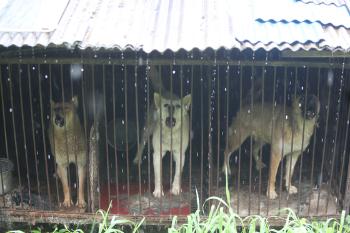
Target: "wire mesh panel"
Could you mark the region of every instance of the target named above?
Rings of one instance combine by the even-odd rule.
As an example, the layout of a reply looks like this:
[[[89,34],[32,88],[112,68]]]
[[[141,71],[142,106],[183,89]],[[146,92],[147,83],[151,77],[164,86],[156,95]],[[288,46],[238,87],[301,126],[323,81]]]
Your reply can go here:
[[[9,218],[30,212],[29,218],[40,212],[57,216],[62,212],[87,216],[99,209],[109,209],[111,213],[136,218],[145,216],[156,221],[163,220],[175,215],[185,216],[198,208],[206,210],[215,201],[206,202],[207,198],[214,195],[223,198],[241,216],[256,214],[267,215],[279,215],[281,209],[288,207],[303,216],[338,216],[340,210],[349,208],[349,142],[349,94],[350,88],[348,59],[342,58],[330,62],[270,60],[268,52],[261,57],[248,52],[239,54],[228,52],[177,54],[152,55],[139,53],[111,53],[80,51],[59,58],[52,54],[37,54],[33,51],[31,55],[1,60],[0,69],[1,114],[0,119],[1,142],[0,153],[5,165],[0,164],[1,171],[0,200],[3,217]]]

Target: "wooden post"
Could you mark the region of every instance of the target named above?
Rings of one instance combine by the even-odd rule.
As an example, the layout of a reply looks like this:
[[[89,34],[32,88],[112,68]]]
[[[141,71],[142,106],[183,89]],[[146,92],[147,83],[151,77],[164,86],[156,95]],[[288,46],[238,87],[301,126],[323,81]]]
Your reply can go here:
[[[93,124],[90,130],[89,141],[89,170],[88,168],[89,173],[88,178],[89,176],[89,186],[90,190],[89,191],[90,197],[89,197],[91,212],[96,212],[99,207],[100,192],[99,187],[99,179],[98,181],[99,173],[98,175],[99,167],[99,163],[98,156],[99,152],[98,147],[99,136],[98,129],[98,123],[94,123],[96,124]]]

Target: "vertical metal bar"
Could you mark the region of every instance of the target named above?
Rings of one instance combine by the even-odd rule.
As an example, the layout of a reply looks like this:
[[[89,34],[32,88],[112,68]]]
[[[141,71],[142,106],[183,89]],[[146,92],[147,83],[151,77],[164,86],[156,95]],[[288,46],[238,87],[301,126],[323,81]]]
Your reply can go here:
[[[6,158],[9,158],[8,144],[7,131],[7,127],[5,112],[4,98],[3,93],[3,86],[2,82],[3,82],[1,65],[0,68],[0,88],[1,100],[2,110],[2,114],[4,129],[5,148],[6,150]],[[5,80],[6,82],[6,77]]]
[[[96,99],[95,80],[95,65],[93,64],[91,64],[92,80],[92,88],[93,102],[93,106],[94,124],[94,138],[98,139],[97,140],[98,142],[99,134],[99,119],[97,115],[96,103]],[[98,209],[101,208],[101,204],[100,191],[101,193],[100,186],[100,173],[98,173],[98,179],[97,177],[98,182],[97,186],[98,192]],[[95,204],[96,206],[95,200],[92,200],[91,207],[94,211],[96,209]]]
[[[192,64],[191,69],[191,82],[190,86],[191,98],[192,99],[190,107],[190,124],[189,122],[190,128],[190,140],[189,151],[190,149],[189,156],[190,154],[189,159],[189,198],[188,202],[190,206],[189,209],[192,210],[191,200],[192,200],[192,161],[192,149],[193,151],[192,144],[192,128],[193,110],[193,83],[194,71],[194,67]]]
[[[226,152],[228,149],[229,131],[229,108],[230,100],[229,102],[230,92],[230,84],[229,80],[230,72],[230,67],[228,62],[229,58],[230,57],[227,57],[226,70],[226,85],[225,89],[226,93],[226,122],[225,126],[226,130],[226,137],[225,142],[226,140],[225,148]],[[226,180],[225,181],[226,183]]]
[[[273,85],[273,89],[272,106],[272,119],[276,118],[275,117],[275,111],[276,103],[275,99],[276,91],[276,84],[277,70],[276,66],[272,67],[274,68]],[[273,143],[274,135],[274,131],[275,123],[273,119],[272,123],[271,132],[271,146]],[[269,190],[267,190],[267,217],[269,214],[270,194]],[[270,157],[270,162],[271,160],[271,155]],[[271,162],[270,163],[271,165]]]
[[[280,171],[279,190],[279,200],[278,204],[280,210],[281,209],[282,183],[283,179],[284,167],[284,162],[283,157],[285,153],[284,151],[285,149],[285,139],[284,134],[285,130],[286,108],[287,90],[287,68],[285,67],[283,67],[284,73],[283,77],[284,81],[283,88],[284,86],[283,103],[283,108],[282,135],[282,152],[280,156],[281,156],[280,165],[281,170]]]
[[[46,141],[45,132],[45,127],[43,113],[44,110],[43,107],[42,89],[41,80],[40,74],[41,74],[40,68],[40,64],[38,64],[38,75],[39,91],[40,109],[41,124],[42,134],[42,138],[44,146],[44,154],[45,168],[47,187],[48,195],[49,199],[49,203],[51,203],[51,193],[49,176],[48,172],[47,153]]]
[[[217,169],[216,180],[216,190],[215,194],[217,195],[218,194],[219,186],[219,179],[220,167],[219,169],[220,163],[220,136],[221,132],[220,121],[220,70],[218,65],[216,65],[217,73],[217,113],[217,156],[216,161],[217,159],[217,164],[216,171]]]
[[[229,116],[230,92],[230,69],[229,60],[229,56],[227,56],[226,67],[226,85],[225,89],[226,93],[226,121],[225,125],[226,131],[226,137],[225,141],[226,141],[225,147],[225,151],[229,150],[228,149],[229,131]],[[227,185],[226,182],[226,177],[225,178],[225,188],[227,186],[228,188],[228,183]],[[227,203],[230,204],[231,206],[231,203]],[[224,175],[226,176],[226,174]]]
[[[115,177],[116,181],[115,185],[116,191],[116,199],[119,200],[119,172],[118,157],[116,137],[116,106],[115,85],[115,78],[116,80],[115,73],[115,66],[113,63],[112,68],[112,79],[113,77],[112,86],[112,93],[113,111],[113,135],[114,147],[115,167]],[[119,208],[120,206],[118,203],[117,211],[119,212]]]
[[[294,135],[295,127],[293,119],[291,122],[292,131],[291,146],[290,159],[291,160],[290,165],[288,168],[286,167],[289,171],[290,176],[292,177],[293,175],[292,173],[291,175],[292,165],[294,146]],[[295,71],[295,75],[294,90],[294,95],[293,95],[292,100],[293,102],[293,98],[297,98],[297,91],[298,75],[298,71],[297,67],[294,67]],[[289,194],[288,190],[290,189],[290,185],[292,184],[288,184],[287,191],[287,195],[286,206],[288,207],[289,198]],[[287,159],[289,159],[288,157]]]
[[[338,104],[336,114],[336,124],[335,135],[333,151],[331,166],[331,170],[330,174],[329,185],[327,196],[326,205],[326,215],[328,211],[328,209],[329,199],[331,191],[333,176],[335,159],[336,155],[337,147],[338,135],[339,123],[340,119],[341,103],[341,98],[343,90],[344,75],[345,63],[345,58],[344,56],[343,60],[341,73],[340,84],[338,100]]]
[[[326,111],[326,121],[324,137],[324,141],[322,150],[322,154],[321,167],[320,179],[322,182],[323,176],[323,172],[325,160],[325,153],[328,135],[328,130],[329,114],[331,91],[331,86],[329,85],[328,89],[328,93]],[[319,189],[318,192],[317,202],[316,213],[318,214],[319,207],[320,195],[321,189]]]
[[[170,183],[170,187],[172,187],[172,183],[173,169],[172,162],[173,164],[173,130],[171,126],[170,131],[170,179],[169,177]],[[170,68],[170,94],[171,92],[170,101],[170,106],[172,106],[173,102],[173,74],[175,70],[173,65],[171,65]],[[170,195],[169,200],[169,208],[171,211],[172,205],[172,195]],[[171,110],[170,112],[170,118],[174,117],[173,116],[173,114]],[[175,56],[174,59],[173,64],[175,64]],[[174,54],[173,55],[174,57]],[[177,167],[177,164],[176,165]]]
[[[74,188],[77,190],[81,189],[80,188],[80,186],[78,176],[78,170],[77,155],[76,146],[73,146],[74,159],[75,165],[75,171],[76,183],[74,184]],[[71,74],[69,77],[70,81],[70,85],[71,99],[72,100],[74,96],[73,91],[73,80]],[[75,135],[73,138],[73,141],[74,145],[77,145],[77,139]]]
[[[135,56],[134,73],[134,78],[135,86],[134,84],[135,90],[135,103],[136,123],[136,128],[137,146],[138,146],[137,150],[139,151],[140,148],[139,147],[140,140],[138,139],[140,138],[139,133],[139,114],[138,95],[138,56],[137,52],[135,52]],[[138,181],[139,188],[138,195],[139,205],[139,209],[140,213],[142,213],[141,196],[142,189],[141,188],[141,164],[142,158],[139,159],[138,168]]]
[[[238,164],[237,187],[237,214],[241,213],[240,212],[240,191],[241,173],[241,158],[242,150],[240,145],[239,149]],[[239,101],[240,101],[239,105],[239,109],[242,109],[243,84],[243,67],[240,63],[239,66],[240,84],[240,96]],[[241,125],[239,125],[238,134],[239,142],[241,142]]]
[[[13,132],[15,148],[15,152],[17,167],[18,176],[19,186],[22,187],[21,170],[19,165],[18,148],[17,138],[16,127],[15,113],[14,112],[16,111],[14,107],[13,92],[14,81],[14,77],[12,76],[12,72],[11,65],[9,65],[9,71],[10,89],[9,87],[10,95],[10,100],[11,106],[10,110],[12,118]],[[22,206],[23,198],[22,188],[20,191],[20,206]]]
[[[159,140],[160,152],[159,156],[160,172],[160,184],[161,190],[162,192],[163,182],[163,178],[162,180],[163,174],[162,156],[163,152],[162,147],[163,135],[162,118],[163,120],[162,113],[162,108],[160,107],[159,123],[160,127],[160,136]],[[160,201],[160,209],[159,214],[160,216],[163,210],[163,198],[161,194]],[[160,66],[159,72],[158,74],[159,76],[157,80],[162,80],[162,66]],[[162,98],[160,98],[160,102],[159,105],[162,106]],[[162,96],[162,89],[161,87],[160,90],[160,96]],[[153,159],[157,159],[156,154]],[[160,86],[162,87],[162,85]],[[154,169],[156,169],[155,167]],[[157,182],[156,180],[155,182]]]
[[[314,182],[314,175],[315,157],[316,144],[317,138],[317,131],[315,128],[313,138],[313,145],[312,160],[310,178],[311,176],[310,187],[313,188]],[[318,67],[317,84],[317,96],[318,100],[320,96],[320,83],[321,71],[320,67]],[[309,204],[308,211],[308,215],[310,215],[311,203],[311,194],[309,197]]]
[[[6,156],[7,160],[9,156],[8,154],[7,141],[7,137],[6,124],[4,108],[4,100],[2,86],[2,68],[0,65],[0,87],[1,101],[2,113],[4,128],[5,143],[6,151]],[[1,177],[0,175],[1,181],[1,190],[5,190],[4,186],[4,182],[3,177],[2,167],[0,167]],[[6,207],[6,203],[4,201],[2,207]]]
[[[180,187],[179,202],[179,206],[181,206],[182,198],[182,193],[181,195],[182,187],[182,178],[181,180],[182,174],[182,170],[183,172],[182,165],[182,156],[185,156],[185,154],[180,153],[180,165],[176,164],[176,166],[180,166]],[[183,105],[183,65],[181,65],[180,68],[180,95],[181,101],[180,99],[181,105],[182,107]],[[182,152],[183,148],[183,137],[182,139],[183,131],[183,108],[181,107],[181,116],[180,123],[181,121],[180,136],[180,152]],[[192,128],[188,129],[191,130],[191,129]]]
[[[253,149],[253,140],[251,137],[250,141],[250,145],[249,164],[249,179],[248,206],[248,215],[252,214],[251,213],[251,205],[252,179],[252,169]],[[254,84],[255,68],[254,63],[251,67],[251,78],[250,76],[251,84],[251,89],[250,98],[251,96],[250,103],[250,109],[249,120],[251,124],[253,122],[254,106]],[[253,135],[253,128],[252,126],[250,134]]]
[[[33,149],[35,165],[36,172],[37,190],[39,198],[41,198],[40,183],[39,179],[38,162],[37,156],[38,154],[36,144],[35,128],[34,121],[33,107],[32,88],[32,84],[30,70],[30,66],[29,64],[27,65],[28,81],[29,95],[30,107],[31,125],[32,131]],[[1,87],[1,94],[2,92],[2,85]]]
[[[303,121],[302,138],[301,149],[301,153],[299,157],[300,161],[299,177],[298,186],[298,190],[300,190],[301,190],[302,173],[303,159],[304,144],[305,132],[305,124],[307,103],[308,93],[309,72],[309,68],[307,67],[306,81],[305,88],[305,95],[304,108]],[[300,211],[300,205],[301,199],[300,201],[301,196],[301,192],[299,191],[298,194],[298,204],[297,211],[298,215]]]
[[[342,154],[341,165],[341,167],[340,182],[338,190],[338,196],[337,194],[338,200],[341,196],[341,189],[343,185],[347,185],[342,183],[343,180],[345,163],[346,159],[346,153],[348,145],[347,142],[348,142],[349,134],[350,115],[350,106],[348,102],[347,107],[348,108],[346,121],[345,128],[346,128],[345,131],[344,146]],[[345,196],[348,196],[346,193]],[[350,209],[348,208],[347,208],[348,210]]]
[[[261,116],[264,116],[264,104],[265,82],[264,84],[265,80],[266,64],[265,62],[265,64],[262,68],[262,87],[261,105]],[[260,164],[259,169],[259,178],[258,197],[258,214],[260,214],[261,193],[261,189],[262,173],[262,167]],[[260,147],[259,154],[259,163],[262,164],[262,159],[263,155],[262,154],[263,147],[263,143],[261,140],[260,142],[259,149]],[[266,58],[267,60],[267,55]]]
[[[9,158],[8,149],[7,131],[5,115],[4,96],[3,98],[2,76],[2,68],[0,65],[0,91],[1,97],[2,115],[3,119],[4,133],[5,142],[6,156],[7,160]],[[1,187],[3,191],[4,189],[3,174],[1,170]],[[6,207],[5,198],[4,196],[3,199],[3,207]]]
[[[110,177],[109,166],[110,166],[109,159],[109,149],[107,141],[108,141],[108,135],[107,130],[108,132],[107,120],[108,122],[106,106],[107,105],[106,94],[106,86],[105,69],[105,65],[102,65],[102,76],[103,88],[104,106],[103,104],[104,109],[104,113],[105,131],[105,135],[106,141],[105,139],[106,161],[107,177],[107,181],[108,199],[108,204],[110,204],[111,200],[111,196],[110,185],[111,185],[110,181]]]
[[[52,120],[51,118],[53,117],[51,114],[51,101],[53,101],[52,88],[52,68],[50,63],[49,68],[49,73],[48,77],[49,79],[49,83],[50,89],[49,87],[50,103],[50,125]],[[53,155],[54,165],[54,173],[57,174],[56,160],[55,155],[55,143],[52,144],[54,145],[50,145],[51,153]],[[58,186],[58,177],[57,175],[55,176],[57,203],[59,203],[60,198]],[[34,130],[34,126],[32,126],[33,128],[33,138],[34,142],[35,152],[36,153],[35,139]],[[29,89],[30,101],[32,101],[31,94],[31,87],[29,84],[30,91]],[[50,136],[54,139],[54,133],[55,132],[51,131],[52,135]],[[38,175],[38,169],[36,164],[37,175]],[[28,65],[28,73],[30,72],[29,67]],[[31,114],[32,112],[32,105],[31,107]],[[37,176],[38,181],[38,185],[39,184],[39,180]],[[51,140],[54,142],[56,140]],[[39,185],[38,186],[38,191],[39,189]],[[35,158],[36,160],[36,155]],[[30,82],[30,79],[29,80]]]
[[[86,143],[87,148],[90,148],[90,144],[92,143],[90,140],[90,135],[88,134],[86,110],[86,105],[85,94],[86,96],[85,90],[86,92],[85,81],[84,70],[83,57],[81,56],[80,64],[81,66],[81,81],[82,101],[82,106],[83,116],[84,134],[85,138],[87,143]],[[91,190],[90,184],[91,186],[90,182],[86,182],[87,184],[88,204],[88,209],[92,210],[91,207],[91,194],[90,190]],[[93,161],[90,161],[89,152],[88,152],[86,156],[88,156],[88,162],[89,164]],[[87,171],[87,172],[91,174],[91,170],[90,172],[88,168]],[[90,168],[90,164],[86,167]],[[89,176],[88,176],[86,177],[91,177]]]
[[[127,66],[124,64],[122,64],[122,66],[124,74],[124,87],[125,93],[124,91],[125,111],[125,129],[126,145],[125,143],[126,149],[125,147],[126,151],[127,173],[127,191],[128,199],[127,208],[130,209],[129,207],[130,197],[130,181],[129,160],[129,156],[128,137],[128,99],[127,90],[128,92],[127,84],[128,86],[127,77]],[[122,52],[122,57],[124,56]]]
[[[146,88],[147,92],[146,103],[147,107],[146,121],[147,121],[146,125],[148,125],[149,124],[151,119],[150,112],[150,91],[149,78],[150,80],[149,73],[150,66],[149,65],[149,60],[147,56],[145,75],[146,75]],[[151,144],[150,135],[151,134],[147,133],[147,158],[148,182],[148,189],[150,193],[151,191],[151,161],[150,157],[151,149]],[[148,203],[148,208],[150,208],[151,204],[149,198]],[[155,157],[157,156],[153,155],[153,159],[157,158]],[[160,67],[158,70],[159,70],[160,73]]]
[[[347,215],[349,214],[350,208],[350,161],[349,159],[348,165],[347,176],[345,188],[345,192],[344,203],[343,209],[345,210]],[[349,153],[348,154],[349,156]]]
[[[25,155],[26,168],[27,172],[26,171],[27,179],[28,191],[29,201],[29,205],[33,204],[32,203],[31,196],[31,188],[29,170],[28,157],[27,142],[25,125],[24,118],[23,96],[22,85],[22,77],[21,72],[22,74],[21,66],[22,65],[18,64],[19,86],[20,102],[21,113],[22,123],[23,138]]]
[[[212,113],[211,109],[212,101],[212,79],[211,75],[207,78],[209,79],[208,88],[208,120],[209,118],[208,125],[208,152],[207,156],[208,162],[208,196],[211,196],[212,194],[212,132],[211,134],[212,126]]]
[[[203,66],[201,63],[200,68],[200,79],[201,83],[200,87],[201,95],[200,105],[201,109],[201,148],[201,160],[200,179],[201,177],[200,186],[200,203],[203,203],[203,193],[204,185],[203,181],[204,171],[204,163],[203,165],[204,159],[204,148],[203,150],[204,144],[204,122],[203,118],[204,114],[204,107],[203,98],[204,92],[203,88],[204,84],[203,75]]]
[[[65,123],[64,125],[65,143],[66,157],[68,166],[64,169],[67,169],[68,184],[69,188],[69,192],[71,193],[71,180],[69,168],[69,163],[70,165],[69,158],[69,148],[68,143],[67,128]],[[64,79],[63,70],[63,66],[64,65],[60,64],[60,70],[61,86],[62,90],[61,91],[62,98],[62,102],[63,110],[65,107],[65,102],[66,104],[65,96]],[[66,117],[65,111],[64,110],[63,113],[65,119]],[[46,158],[45,156],[45,160],[46,162]],[[39,77],[40,79],[40,76]],[[41,97],[40,98],[41,100]],[[45,154],[46,156],[46,153]]]

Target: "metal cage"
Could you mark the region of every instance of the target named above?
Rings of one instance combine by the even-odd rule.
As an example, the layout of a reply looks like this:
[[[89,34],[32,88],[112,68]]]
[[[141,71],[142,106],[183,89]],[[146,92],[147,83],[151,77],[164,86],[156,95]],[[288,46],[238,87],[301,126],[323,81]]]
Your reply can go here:
[[[298,96],[316,96],[320,103],[318,118],[309,142],[302,146],[302,152],[296,165],[292,181],[299,191],[295,194],[288,194],[283,185],[283,175],[287,170],[285,158],[281,160],[276,179],[277,198],[272,200],[266,196],[269,172],[271,143],[255,140],[254,136],[248,137],[232,155],[229,163],[232,173],[227,177],[230,196],[230,204],[239,215],[244,216],[253,214],[278,215],[281,208],[289,207],[302,216],[337,217],[342,209],[349,211],[350,199],[349,132],[350,68],[347,57],[314,60],[270,58],[267,51],[261,59],[252,53],[226,51],[223,55],[204,56],[205,52],[180,56],[174,53],[153,56],[139,53],[92,52],[66,53],[60,56],[33,50],[32,54],[3,57],[0,61],[1,124],[0,156],[14,163],[12,171],[1,167],[1,182],[3,193],[0,197],[1,219],[9,221],[52,222],[92,222],[91,217],[98,208],[107,209],[111,203],[110,212],[134,219],[146,216],[149,222],[169,222],[172,216],[177,215],[183,218],[198,208],[197,199],[203,209],[209,205],[203,205],[208,197],[214,195],[226,199],[226,178],[222,170],[224,155],[230,135],[230,126],[241,108],[253,112],[243,121],[253,124],[256,120],[266,116],[267,106],[272,104],[272,117],[276,108],[281,109],[286,119],[282,121],[282,127],[290,127],[287,112],[293,105],[293,99]],[[189,109],[180,109],[188,113],[189,127],[180,130],[188,130],[189,138],[181,176],[181,191],[179,195],[169,194],[177,165],[173,163],[174,153],[169,153],[161,160],[161,179],[165,195],[158,198],[153,196],[154,180],[152,137],[147,137],[140,163],[135,165],[131,162],[143,142],[141,136],[154,104],[154,93],[157,88],[161,96],[166,92],[174,93],[181,98],[191,93],[191,104]],[[48,129],[51,123],[50,100],[66,103],[75,95],[79,103],[76,109],[87,145],[86,185],[84,193],[87,204],[86,209],[59,207],[63,199],[62,186],[58,176],[54,153],[50,144]],[[75,203],[79,184],[75,167],[68,166],[69,188]],[[303,132],[292,130],[283,142],[282,148],[287,144],[293,148],[294,132]],[[182,137],[170,135],[170,147],[184,144]],[[7,190],[4,185],[9,177],[13,179],[11,187]],[[266,168],[255,168],[258,161],[266,164]],[[159,114],[175,114],[171,110]],[[66,140],[66,144],[77,144],[71,140]],[[157,74],[151,73],[149,69],[157,69]],[[178,100],[169,97],[170,103]],[[258,160],[254,161],[254,155],[258,155]],[[257,114],[254,109],[261,111]]]

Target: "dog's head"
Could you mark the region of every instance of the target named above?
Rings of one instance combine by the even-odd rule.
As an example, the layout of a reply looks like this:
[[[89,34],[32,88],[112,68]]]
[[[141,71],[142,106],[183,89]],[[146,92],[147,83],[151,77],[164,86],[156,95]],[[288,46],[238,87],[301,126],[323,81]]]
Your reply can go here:
[[[154,93],[154,99],[155,105],[159,114],[161,113],[162,123],[163,127],[171,128],[175,129],[180,127],[181,123],[181,119],[185,119],[184,116],[188,114],[187,110],[188,111],[190,107],[191,101],[191,96],[190,94],[186,96],[181,99],[174,99],[170,100],[163,97],[157,93]],[[181,118],[181,113],[183,117],[183,118]]]
[[[319,114],[320,108],[320,103],[318,98],[314,95],[308,95],[306,99],[305,96],[300,97],[298,102],[303,116],[308,120],[313,119]]]
[[[78,105],[78,100],[76,96],[74,96],[71,101],[67,102],[55,102],[51,99],[51,120],[55,127],[63,127],[68,124],[67,123],[72,121],[73,118],[76,113],[76,109]]]

